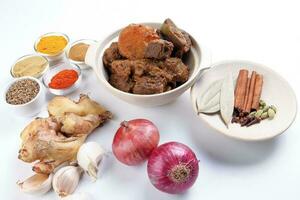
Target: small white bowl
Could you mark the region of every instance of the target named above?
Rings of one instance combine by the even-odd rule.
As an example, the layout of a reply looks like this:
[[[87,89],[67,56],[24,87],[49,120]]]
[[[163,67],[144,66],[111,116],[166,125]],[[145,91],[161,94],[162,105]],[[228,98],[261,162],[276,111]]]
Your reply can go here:
[[[70,62],[77,65],[82,69],[87,69],[91,67],[88,65],[83,61],[77,61],[73,60],[70,58],[69,57],[69,52],[72,47],[77,44],[80,43],[88,44],[89,45],[97,43],[97,41],[96,40],[86,39],[80,39],[82,40],[78,40],[69,45],[65,52],[66,53],[66,57],[68,58]]]
[[[79,88],[82,80],[82,76],[80,68],[76,65],[71,63],[58,63],[57,65],[51,66],[51,68],[47,71],[43,77],[43,82],[44,86],[48,89],[49,92],[55,95],[65,95],[69,94],[73,92]],[[63,89],[55,89],[51,88],[48,86],[51,81],[52,77],[54,76],[61,71],[66,69],[70,69],[75,70],[78,74],[78,78],[76,82],[71,86],[67,88]]]
[[[28,117],[34,116],[39,113],[41,109],[45,102],[45,93],[43,85],[37,78],[32,77],[28,76],[24,76],[24,77],[17,78],[11,81],[7,86],[4,92],[3,98],[6,105],[7,106],[11,109],[12,109],[12,113],[14,113],[17,115]],[[6,98],[6,94],[8,90],[11,86],[14,83],[24,79],[30,79],[36,81],[39,85],[39,91],[35,98],[34,98],[30,101],[24,104],[16,105],[11,104],[7,103]]]
[[[233,60],[231,61],[225,61],[214,64],[205,72],[200,76],[199,81],[197,81],[191,89],[191,98],[194,110],[197,114],[197,98],[202,95],[206,88],[213,82],[222,78],[230,72],[236,78],[240,69],[248,69],[250,72],[254,70],[263,76],[263,87],[261,99],[265,101],[269,105],[273,105],[277,108],[277,112],[273,120],[266,119],[257,124],[247,127],[241,127],[238,123],[230,124],[228,128],[226,127],[221,118],[219,113],[213,114],[205,114],[201,113],[197,116],[209,126],[218,132],[230,137],[241,140],[250,141],[267,140],[279,135],[285,131],[290,126],[294,120],[297,112],[297,104],[296,97],[294,92],[286,80],[284,80],[281,76],[271,69],[261,64],[248,61]]]
[[[12,66],[10,71],[11,75],[13,78],[17,78],[19,77],[15,77],[14,72],[13,74],[13,70],[17,62],[22,61],[22,60],[30,57],[34,57],[36,56],[41,57],[47,61],[47,65],[44,70],[40,73],[33,76],[32,77],[40,79],[38,78],[42,77],[49,68],[49,62],[45,57],[38,54],[28,54],[30,55],[26,55],[21,57],[16,60]]]
[[[34,48],[35,52],[47,58],[50,62],[55,61],[57,61],[64,58],[65,53],[64,53],[68,46],[69,42],[69,37],[65,34],[57,32],[51,32],[42,35],[36,40],[34,44]],[[37,49],[37,45],[41,39],[42,38],[46,36],[62,36],[67,40],[67,44],[66,45],[63,49],[55,54],[46,54],[38,51]]]
[[[199,45],[197,41],[190,35],[193,45],[185,62],[190,68],[190,73],[188,81],[176,88],[169,91],[157,94],[145,95],[134,94],[130,93],[124,92],[112,86],[108,81],[108,76],[106,71],[103,65],[102,58],[104,52],[107,47],[109,47],[112,42],[117,41],[121,28],[108,36],[104,41],[100,43],[92,44],[88,50],[85,58],[85,62],[93,68],[98,78],[101,82],[112,94],[121,99],[127,102],[135,105],[144,106],[156,106],[166,104],[171,102],[175,100],[193,85],[201,71],[201,69],[210,65],[210,56],[206,54],[207,52],[202,50]],[[163,25],[160,23],[141,23],[158,29]]]

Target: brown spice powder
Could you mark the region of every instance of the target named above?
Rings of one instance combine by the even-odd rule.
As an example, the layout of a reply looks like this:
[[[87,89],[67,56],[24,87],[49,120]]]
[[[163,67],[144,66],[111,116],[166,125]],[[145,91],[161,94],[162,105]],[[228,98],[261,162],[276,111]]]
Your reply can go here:
[[[83,61],[85,60],[85,56],[87,51],[89,47],[89,45],[84,43],[78,43],[71,47],[70,51],[69,52],[69,58],[75,61]]]

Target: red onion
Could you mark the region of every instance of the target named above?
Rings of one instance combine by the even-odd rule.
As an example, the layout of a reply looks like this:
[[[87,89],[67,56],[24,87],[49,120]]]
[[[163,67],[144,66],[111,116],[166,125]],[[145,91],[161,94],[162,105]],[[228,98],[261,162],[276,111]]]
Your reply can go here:
[[[143,163],[150,155],[153,149],[157,147],[159,140],[159,132],[157,128],[151,121],[144,119],[133,119],[135,120],[125,121],[121,123],[121,127],[118,129],[114,137],[112,147],[113,152],[117,159],[121,162],[128,165],[137,165]]]
[[[161,145],[153,151],[148,161],[147,171],[151,182],[158,190],[172,194],[176,194],[181,193],[185,191],[191,187],[197,179],[199,166],[198,165],[198,161],[194,153],[190,148],[183,144],[176,142],[170,142]]]

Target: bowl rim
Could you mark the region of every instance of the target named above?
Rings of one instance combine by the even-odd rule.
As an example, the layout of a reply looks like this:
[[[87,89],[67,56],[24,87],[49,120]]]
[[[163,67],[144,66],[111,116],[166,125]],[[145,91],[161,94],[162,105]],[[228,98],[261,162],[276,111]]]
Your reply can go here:
[[[36,53],[46,57],[54,57],[59,55],[63,53],[66,49],[67,48],[70,41],[70,38],[65,33],[59,32],[48,32],[46,33],[41,35],[35,40],[34,45],[34,49]],[[67,41],[67,43],[65,47],[60,51],[54,54],[48,54],[40,52],[37,49],[37,45],[42,38],[48,36],[49,36],[52,35],[63,36]]]
[[[22,76],[24,77],[15,78],[9,82],[6,86],[6,88],[5,88],[3,97],[4,101],[6,104],[7,105],[11,106],[12,107],[22,107],[30,104],[36,100],[41,94],[43,89],[43,85],[40,80],[34,77],[30,76]],[[39,85],[39,90],[36,96],[31,100],[30,101],[23,104],[19,104],[15,105],[13,104],[9,104],[6,100],[6,95],[8,90],[12,85],[13,84],[18,81],[23,80],[25,79],[30,79],[37,82]]]
[[[186,90],[191,87],[201,71],[201,63],[203,63],[203,51],[196,39],[188,32],[186,31],[189,35],[191,38],[193,44],[191,48],[190,53],[194,54],[194,57],[196,57],[200,58],[198,62],[199,63],[194,66],[195,67],[193,73],[191,74],[190,75],[188,80],[180,86],[168,91],[156,94],[136,94],[125,92],[114,87],[105,79],[103,80],[99,74],[98,70],[98,66],[104,68],[103,62],[102,61],[102,57],[105,50],[104,47],[107,46],[103,44],[108,44],[107,42],[108,38],[111,43],[111,37],[115,36],[114,35],[119,33],[124,27],[123,27],[114,31],[109,34],[102,40],[100,44],[104,48],[101,48],[99,52],[101,52],[97,55],[97,59],[95,72],[101,81],[101,82],[105,84],[105,86],[117,93],[119,93],[128,96],[139,98],[157,97],[164,96],[170,94],[175,93],[178,91],[183,89]],[[163,24],[159,22],[141,22],[136,24],[141,24],[151,26],[160,26]],[[197,54],[196,49],[199,49],[200,53],[199,55]]]
[[[239,59],[226,59],[228,60],[224,60],[213,63],[211,65],[209,68],[210,69],[219,65],[227,63],[232,63],[243,62],[262,67],[273,73],[277,74],[281,80],[282,81],[286,83],[290,88],[296,104],[294,105],[296,106],[295,113],[292,120],[291,121],[288,126],[280,130],[275,134],[271,136],[267,137],[254,138],[244,137],[239,137],[234,135],[230,135],[226,133],[221,129],[212,125],[212,124],[208,122],[205,118],[198,114],[197,115],[198,111],[196,109],[196,97],[194,97],[194,89],[193,89],[195,85],[192,86],[190,92],[190,97],[193,109],[198,118],[202,121],[209,127],[219,133],[227,137],[242,141],[251,142],[268,140],[276,137],[282,134],[283,133],[292,125],[296,118],[298,110],[298,105],[297,98],[293,89],[286,79],[284,79],[281,75],[271,68],[265,65],[260,63],[247,60]]]
[[[81,80],[82,73],[81,69],[78,65],[73,63],[60,62],[56,64],[50,67],[52,68],[48,70],[44,75],[42,79],[42,82],[46,89],[55,91],[64,91],[69,89],[73,86],[80,80]],[[45,80],[46,74],[58,67],[64,64],[68,64],[71,65],[71,66],[79,71],[78,78],[75,82],[75,83],[71,85],[71,86],[67,88],[59,89],[50,88],[45,82]]]
[[[41,78],[49,68],[50,66],[50,64],[48,60],[45,56],[35,53],[31,53],[33,54],[27,54],[22,56],[15,60],[15,61],[12,65],[10,69],[10,73],[13,78],[17,78],[26,77],[24,76],[18,77],[14,76],[13,72],[14,66],[15,68],[16,63],[28,57],[40,57],[45,59],[47,63],[46,63],[47,65],[43,71],[39,73],[35,76],[29,76],[32,77],[37,78]],[[28,76],[30,75],[25,75]]]
[[[74,41],[68,45],[68,46],[65,51],[66,58],[71,62],[75,64],[85,64],[85,61],[76,61],[70,58],[69,56],[69,52],[71,48],[75,45],[79,43],[82,43],[89,44],[89,45],[93,43],[97,43],[97,40],[91,39],[81,39]],[[91,43],[86,42],[84,41],[88,41]]]

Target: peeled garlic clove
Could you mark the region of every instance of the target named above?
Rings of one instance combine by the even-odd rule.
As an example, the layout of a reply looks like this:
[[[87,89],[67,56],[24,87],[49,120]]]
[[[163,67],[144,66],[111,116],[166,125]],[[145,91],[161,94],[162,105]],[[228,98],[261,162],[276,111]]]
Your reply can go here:
[[[66,197],[62,198],[62,200],[92,200],[92,199],[91,195],[90,195],[86,193],[75,193]]]
[[[84,143],[80,148],[77,154],[77,160],[80,167],[85,171],[86,171],[89,176],[95,181],[97,178],[97,173],[99,169],[98,167],[103,158],[105,154],[105,152],[104,150],[98,143],[94,142],[86,142],[88,143]]]
[[[51,188],[51,183],[53,178],[53,174],[36,174],[32,176],[21,182],[16,183],[18,184],[22,192],[37,195],[39,195],[47,193]]]
[[[54,174],[52,184],[54,190],[59,196],[63,197],[73,193],[75,190],[79,182],[81,176],[82,170],[80,167],[71,166],[67,166],[61,168]]]

